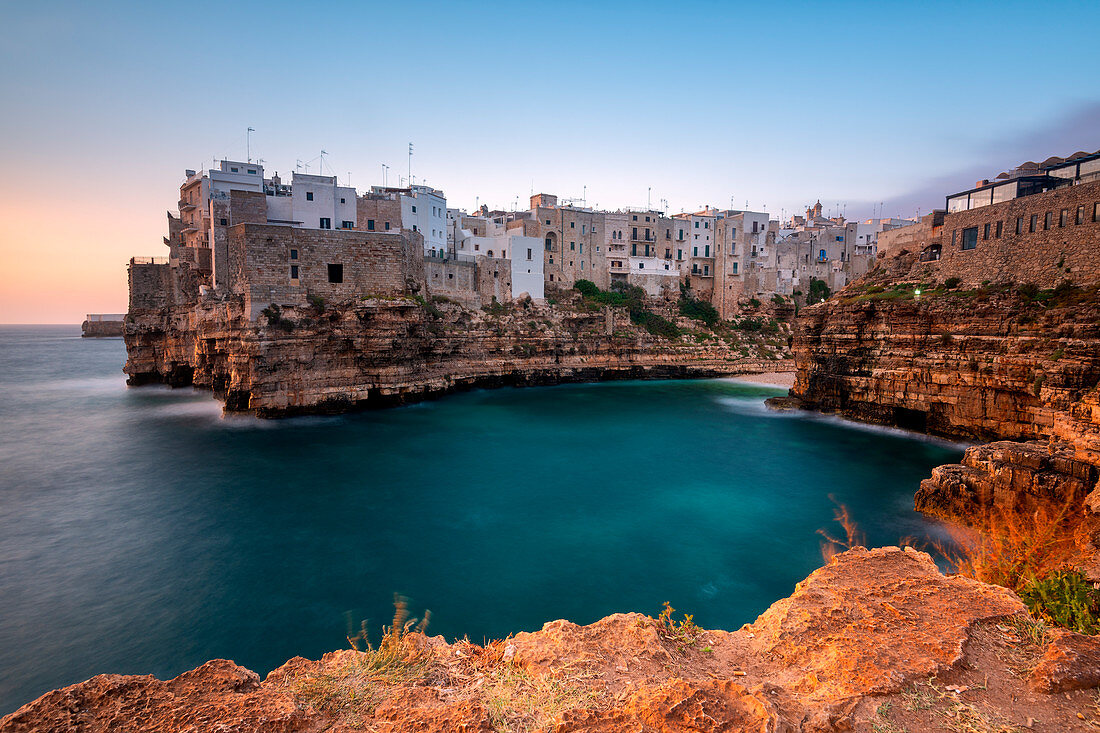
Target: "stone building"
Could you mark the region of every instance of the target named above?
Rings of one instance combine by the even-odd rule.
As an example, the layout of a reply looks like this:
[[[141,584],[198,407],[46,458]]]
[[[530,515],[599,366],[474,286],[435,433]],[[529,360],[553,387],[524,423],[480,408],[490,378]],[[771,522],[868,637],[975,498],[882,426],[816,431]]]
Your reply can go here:
[[[919,264],[940,280],[957,277],[967,286],[1000,281],[1031,283],[1050,288],[1063,281],[1086,283],[1100,281],[1100,151],[1093,153],[1077,153],[1065,159],[1053,157],[1040,164],[1028,162],[991,180],[979,181],[974,188],[947,196],[941,226],[932,221],[932,231],[917,241],[925,243],[919,252]]]

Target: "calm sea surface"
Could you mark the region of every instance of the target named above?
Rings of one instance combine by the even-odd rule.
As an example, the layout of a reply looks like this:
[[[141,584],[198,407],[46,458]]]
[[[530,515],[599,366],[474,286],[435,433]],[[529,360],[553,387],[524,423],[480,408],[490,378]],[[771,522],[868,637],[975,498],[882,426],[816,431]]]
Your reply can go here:
[[[124,386],[122,339],[81,340],[78,327],[0,327],[0,715],[51,689],[101,673],[151,673],[166,679],[214,657],[230,658],[263,674],[295,654],[313,658],[345,644],[348,620],[368,619],[374,631],[392,615],[392,593],[409,595],[415,613],[431,608],[433,632],[479,640],[537,627],[559,617],[586,624],[615,611],[657,613],[665,599],[706,627],[735,628],[753,618],[821,563],[817,528],[833,529],[831,494],[848,506],[874,545],[936,532],[912,508],[912,494],[933,466],[958,459],[962,448],[826,418],[769,414],[762,400],[783,391],[724,381],[636,382],[471,392],[405,408],[340,417],[269,421],[221,416],[219,404],[207,392]]]

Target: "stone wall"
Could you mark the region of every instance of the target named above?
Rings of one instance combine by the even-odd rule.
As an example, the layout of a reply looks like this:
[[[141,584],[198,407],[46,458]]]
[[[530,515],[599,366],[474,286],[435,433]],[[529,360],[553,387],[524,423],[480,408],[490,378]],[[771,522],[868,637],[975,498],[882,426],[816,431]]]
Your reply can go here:
[[[128,268],[129,298],[129,310],[132,311],[164,308],[170,305],[172,289],[170,268],[168,264],[144,264],[132,261]]]
[[[467,307],[474,308],[479,307],[483,304],[477,291],[478,285],[477,263],[469,261],[443,260],[429,257],[424,259],[426,285],[428,293],[446,297]]]
[[[1089,284],[1100,279],[1100,182],[1093,182],[1019,198],[1000,203],[946,215],[940,237],[942,253],[940,261],[924,263],[940,282],[949,277],[959,277],[965,285],[977,285],[984,281],[1031,282],[1049,288],[1064,280]],[[962,250],[964,231],[969,228],[977,228],[977,245],[972,249]]]
[[[321,297],[330,302],[343,302],[367,296],[399,296],[417,289],[423,274],[411,270],[420,253],[411,253],[422,239],[399,232],[369,232],[350,230],[318,230],[276,225],[236,224],[228,229],[229,288],[232,293],[244,296],[246,309],[252,318],[268,304],[304,305],[309,295]],[[292,267],[297,267],[298,279],[292,279]]]
[[[879,233],[877,241],[878,257],[892,256],[904,249],[918,254],[928,246],[940,242],[939,237],[946,211],[938,210],[921,217],[919,222],[909,226],[900,227]]]
[[[357,229],[364,231],[396,231],[401,229],[401,202],[395,198],[391,199],[383,196],[368,194],[357,198],[356,202],[357,210]]]

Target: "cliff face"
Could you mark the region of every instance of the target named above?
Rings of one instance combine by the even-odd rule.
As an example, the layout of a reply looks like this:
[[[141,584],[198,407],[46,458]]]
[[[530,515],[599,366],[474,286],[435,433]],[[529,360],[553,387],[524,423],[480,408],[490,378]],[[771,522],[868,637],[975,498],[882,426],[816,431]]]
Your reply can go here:
[[[340,731],[354,730],[407,731],[739,731],[929,730],[960,721],[981,721],[986,731],[1025,727],[1038,731],[1071,731],[1098,715],[1088,688],[1097,678],[1097,650],[1088,638],[1065,632],[1047,640],[1012,592],[959,577],[944,578],[928,555],[911,550],[858,548],[835,557],[752,623],[734,632],[706,630],[636,614],[617,614],[585,627],[562,621],[483,646],[409,634],[382,653],[334,652],[315,662],[296,657],[264,678],[225,660],[216,660],[164,683],[150,676],[105,675],[47,694],[0,721],[2,733],[129,730]]]
[[[804,310],[795,327],[796,382],[791,394],[805,407],[965,440],[1000,441],[970,448],[961,463],[937,468],[915,496],[918,510],[944,518],[968,521],[993,508],[1028,509],[1042,502],[1088,513],[1090,526],[1081,542],[1094,548],[1100,538],[1100,516],[1087,510],[1089,494],[1097,489],[1100,471],[1100,298],[1097,288],[1065,288],[1040,293],[1026,287],[994,286],[972,291],[927,289],[917,297],[915,284],[905,285],[871,279],[847,288],[834,299]]]
[[[240,306],[231,302],[148,310],[132,310],[126,324],[127,365],[131,385],[155,381],[208,388],[224,398],[227,410],[251,411],[262,416],[331,412],[401,403],[472,386],[526,385],[622,378],[700,377],[784,369],[785,341],[745,336],[745,340],[703,339],[664,339],[633,325],[624,309],[587,310],[583,307],[503,306],[494,312],[472,311],[448,302],[429,303],[413,298],[374,298],[334,307],[287,308],[250,321]]]

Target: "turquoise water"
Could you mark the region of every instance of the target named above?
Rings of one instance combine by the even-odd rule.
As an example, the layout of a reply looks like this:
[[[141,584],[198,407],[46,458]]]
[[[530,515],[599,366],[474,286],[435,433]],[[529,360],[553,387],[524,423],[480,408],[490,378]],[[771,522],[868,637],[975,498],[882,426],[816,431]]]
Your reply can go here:
[[[220,656],[265,673],[296,653],[312,658],[344,644],[348,618],[368,618],[374,630],[390,617],[393,591],[410,596],[414,611],[433,610],[432,632],[478,640],[536,628],[557,617],[586,624],[615,611],[658,612],[666,599],[707,627],[735,628],[753,618],[821,563],[817,528],[832,528],[831,494],[848,506],[875,545],[936,531],[912,509],[912,494],[933,466],[958,459],[962,448],[826,418],[768,413],[761,402],[779,391],[725,381],[635,382],[470,392],[405,408],[339,417],[271,421],[221,417],[219,404],[205,393],[156,387],[126,388],[120,369],[125,357],[122,340],[81,340],[77,327],[0,327],[0,715],[46,691],[103,672],[173,675]]]

